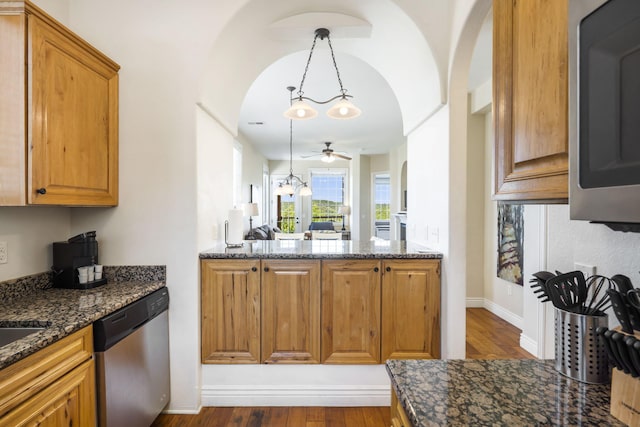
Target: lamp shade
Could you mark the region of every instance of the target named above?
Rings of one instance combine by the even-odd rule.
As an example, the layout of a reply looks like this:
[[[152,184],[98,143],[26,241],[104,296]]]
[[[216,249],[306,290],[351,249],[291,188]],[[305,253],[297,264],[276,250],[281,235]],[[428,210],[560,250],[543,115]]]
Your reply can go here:
[[[299,194],[300,194],[300,196],[311,196],[312,194],[312,189],[305,184],[301,187]]]
[[[284,116],[289,119],[298,120],[302,120],[309,119],[313,118],[317,116],[318,112],[307,103],[300,99],[293,102],[289,109],[285,111]]]
[[[244,205],[244,215],[250,217],[259,215],[258,204],[259,203],[248,203]]]
[[[338,214],[343,215],[350,215],[351,213],[351,207],[349,206],[340,206],[338,210]]]
[[[357,117],[361,114],[361,110],[358,108],[346,98],[342,98],[327,111],[327,115],[332,118],[337,119],[349,119]]]

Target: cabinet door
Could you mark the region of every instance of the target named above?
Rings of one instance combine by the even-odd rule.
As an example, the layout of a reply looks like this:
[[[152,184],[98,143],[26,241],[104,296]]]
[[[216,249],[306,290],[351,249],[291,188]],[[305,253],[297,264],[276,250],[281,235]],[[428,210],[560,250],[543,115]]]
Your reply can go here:
[[[264,363],[319,363],[320,359],[320,261],[290,260],[262,260],[262,355]]]
[[[322,264],[322,363],[331,364],[373,364],[380,363],[380,287],[381,283],[380,262],[376,260],[325,260]]]
[[[112,206],[118,204],[118,83],[117,66],[78,38],[31,14],[28,22],[30,45],[30,87],[31,109],[29,116],[31,131],[29,138],[29,163],[28,204],[81,205],[99,205]]]
[[[382,360],[391,359],[415,359],[440,358],[440,285],[439,268],[440,262],[436,260],[390,260],[383,262],[382,307]]]
[[[201,363],[260,363],[260,260],[201,260]]]
[[[495,144],[496,185],[494,198],[498,200],[567,202],[568,196],[568,0],[494,0],[493,39],[493,101]]]
[[[42,427],[77,426],[96,426],[95,376],[94,359],[90,359],[43,390],[5,415],[0,420],[0,426],[27,426],[36,425]]]

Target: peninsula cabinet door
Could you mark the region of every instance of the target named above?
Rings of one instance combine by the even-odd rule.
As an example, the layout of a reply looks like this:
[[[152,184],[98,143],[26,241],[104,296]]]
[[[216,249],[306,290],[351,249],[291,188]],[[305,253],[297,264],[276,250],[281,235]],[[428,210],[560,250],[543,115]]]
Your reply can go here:
[[[380,289],[381,283],[380,262],[376,260],[325,260],[322,264],[322,364],[380,364]]]
[[[495,145],[495,190],[494,199],[510,201],[542,201],[565,203],[568,197],[568,0],[493,0],[493,102]]]
[[[419,359],[440,358],[440,260],[389,260],[383,262],[382,297],[382,360],[391,359]]]
[[[201,260],[201,359],[202,363],[260,363],[260,260]]]
[[[262,260],[262,351],[263,363],[320,363],[320,260],[301,260]]]

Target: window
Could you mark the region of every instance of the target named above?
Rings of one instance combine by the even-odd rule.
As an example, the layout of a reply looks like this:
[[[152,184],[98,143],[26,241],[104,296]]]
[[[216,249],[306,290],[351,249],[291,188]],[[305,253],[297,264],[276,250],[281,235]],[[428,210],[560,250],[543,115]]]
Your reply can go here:
[[[374,178],[374,192],[375,214],[375,220],[377,221],[390,220],[390,194],[391,190],[390,179],[390,174],[376,174]]]
[[[339,222],[342,220],[342,216],[338,214],[339,207],[343,205],[345,201],[346,173],[345,169],[336,169],[334,170],[323,170],[317,172],[311,171],[311,185],[312,191],[311,202],[312,222],[322,222],[326,221]]]

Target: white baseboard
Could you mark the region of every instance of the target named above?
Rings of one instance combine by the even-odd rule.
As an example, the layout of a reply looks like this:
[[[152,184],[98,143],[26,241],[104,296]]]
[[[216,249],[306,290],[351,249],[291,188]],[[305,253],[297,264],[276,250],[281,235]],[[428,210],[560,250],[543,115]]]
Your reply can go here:
[[[485,299],[484,308],[521,330],[523,329],[523,318],[517,315],[492,301]]]
[[[196,409],[166,409],[162,411],[163,414],[182,415],[195,415],[199,414],[202,408],[202,406],[200,406]]]
[[[520,338],[520,347],[521,347],[525,350],[533,355],[537,355],[538,353],[538,342],[529,337],[521,333]]]
[[[523,326],[523,318],[513,313],[501,306],[487,299],[483,298],[466,298],[466,307],[471,308],[484,308],[516,327],[522,330]]]
[[[231,386],[211,386],[203,387],[201,396],[202,406],[284,406],[324,406],[329,407],[348,406],[390,406],[390,388],[386,386],[315,386],[256,386],[235,385]]]
[[[467,298],[466,301],[466,307],[469,308],[485,308],[485,299],[481,297],[478,297],[474,298]]]

